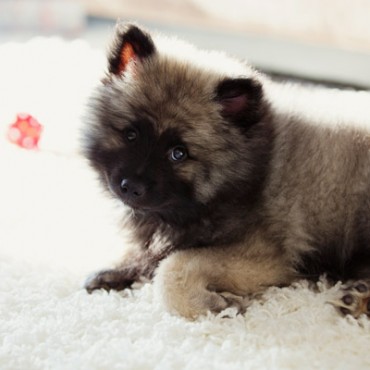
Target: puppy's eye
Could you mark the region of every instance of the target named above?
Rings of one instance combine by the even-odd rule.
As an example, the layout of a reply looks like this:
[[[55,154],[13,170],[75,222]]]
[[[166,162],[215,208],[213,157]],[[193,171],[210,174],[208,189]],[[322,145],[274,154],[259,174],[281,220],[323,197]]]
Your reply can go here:
[[[126,138],[129,142],[132,142],[136,140],[138,135],[136,131],[133,129],[130,129],[126,130],[125,134]]]
[[[170,154],[170,159],[175,162],[177,162],[185,160],[187,157],[187,152],[185,147],[183,146],[175,146],[177,147],[173,148]]]

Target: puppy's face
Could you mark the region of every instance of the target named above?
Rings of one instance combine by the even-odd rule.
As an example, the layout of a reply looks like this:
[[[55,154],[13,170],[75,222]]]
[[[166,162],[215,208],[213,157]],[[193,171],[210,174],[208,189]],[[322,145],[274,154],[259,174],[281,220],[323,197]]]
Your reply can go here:
[[[118,25],[113,45],[108,55],[109,74],[91,98],[84,143],[85,153],[100,175],[103,183],[109,191],[134,210],[141,212],[190,216],[219,196],[234,191],[240,182],[253,175],[253,128],[260,120],[262,113],[262,89],[255,77],[245,78],[230,78],[223,73],[213,72],[189,62],[161,53],[149,35],[135,26]]]

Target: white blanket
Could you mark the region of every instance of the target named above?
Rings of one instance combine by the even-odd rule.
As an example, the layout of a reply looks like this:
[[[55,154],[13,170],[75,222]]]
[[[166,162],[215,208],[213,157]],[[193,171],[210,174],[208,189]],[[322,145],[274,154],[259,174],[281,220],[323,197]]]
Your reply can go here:
[[[151,284],[146,284],[131,291],[106,293],[100,290],[89,296],[81,287],[87,273],[109,265],[119,255],[122,244],[114,221],[118,208],[102,195],[93,174],[78,154],[77,135],[86,97],[102,73],[104,62],[102,53],[91,49],[81,41],[67,43],[57,39],[37,39],[24,45],[8,44],[0,48],[0,369],[15,369],[136,369],[227,369],[370,369],[370,320],[364,317],[356,321],[350,317],[341,317],[328,302],[340,286],[328,288],[323,280],[317,284],[318,292],[312,291],[304,281],[288,288],[271,288],[241,316],[230,310],[231,318],[210,315],[193,322],[166,313],[157,301]],[[39,152],[26,150],[9,143],[6,137],[7,128],[19,112],[32,113],[44,126]]]

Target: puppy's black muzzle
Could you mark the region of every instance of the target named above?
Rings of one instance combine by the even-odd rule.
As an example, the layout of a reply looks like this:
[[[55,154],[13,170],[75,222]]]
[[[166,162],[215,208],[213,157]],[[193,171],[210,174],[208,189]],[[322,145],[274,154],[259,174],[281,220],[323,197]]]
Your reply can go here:
[[[137,180],[123,179],[120,185],[120,189],[122,198],[125,199],[129,199],[134,201],[144,197],[146,196],[148,190],[146,185],[141,181]]]

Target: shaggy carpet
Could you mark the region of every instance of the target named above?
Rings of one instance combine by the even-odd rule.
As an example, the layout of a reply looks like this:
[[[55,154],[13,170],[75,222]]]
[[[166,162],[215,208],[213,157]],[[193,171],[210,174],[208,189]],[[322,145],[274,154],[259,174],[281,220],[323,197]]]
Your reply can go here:
[[[81,288],[86,275],[109,264],[119,256],[122,243],[114,221],[120,207],[103,197],[92,173],[78,153],[77,137],[79,124],[86,97],[100,76],[104,65],[104,56],[81,41],[67,43],[57,39],[37,39],[25,44],[8,44],[0,47],[0,314],[0,369],[89,369],[228,369],[370,369],[370,320],[364,317],[356,320],[350,317],[341,317],[327,301],[335,295],[340,286],[328,287],[323,278],[313,290],[304,280],[284,289],[272,288],[250,306],[245,315],[237,315],[232,309],[215,316],[211,314],[194,322],[168,314],[158,302],[152,284],[143,284],[130,291],[107,293],[99,290],[90,296]],[[38,151],[21,149],[7,140],[7,129],[19,112],[26,112],[35,116],[44,127]]]

